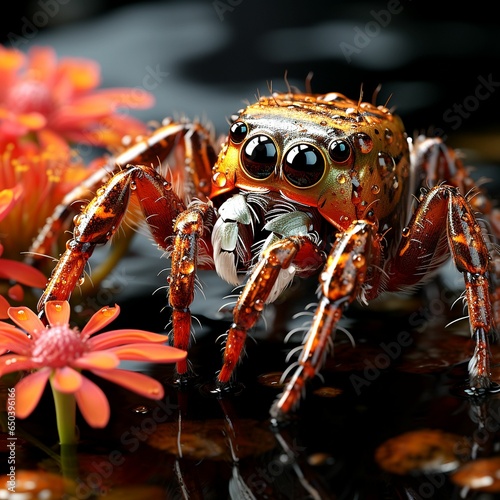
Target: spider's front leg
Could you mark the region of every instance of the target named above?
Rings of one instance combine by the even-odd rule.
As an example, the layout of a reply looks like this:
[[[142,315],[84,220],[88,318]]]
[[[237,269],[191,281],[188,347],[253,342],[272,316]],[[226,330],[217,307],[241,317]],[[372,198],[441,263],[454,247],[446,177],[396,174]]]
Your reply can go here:
[[[347,230],[338,236],[331,250],[323,271],[320,276],[320,299],[314,315],[312,324],[303,341],[303,346],[297,361],[297,366],[281,395],[273,405],[270,412],[273,419],[280,420],[298,404],[308,380],[314,377],[321,367],[333,338],[338,323],[345,308],[358,297],[362,296],[364,282],[369,281],[376,282],[379,277],[371,275],[380,264],[382,254],[381,247],[381,238],[374,224],[364,219],[352,223]]]
[[[491,257],[485,239],[483,229],[477,220],[470,204],[459,188],[441,184],[432,188],[423,195],[410,223],[405,230],[397,252],[388,267],[389,280],[387,284],[387,290],[393,290],[416,283],[433,270],[450,254],[456,267],[463,275],[465,286],[465,298],[467,303],[472,337],[475,341],[475,351],[469,363],[469,381],[472,393],[482,393],[491,388],[489,337],[494,332],[494,319],[489,274]]]
[[[52,300],[68,300],[84,273],[85,266],[96,246],[107,242],[116,232],[127,210],[132,191],[137,195],[143,213],[155,240],[162,248],[166,249],[166,241],[172,234],[172,221],[185,209],[185,205],[173,191],[170,183],[166,180],[151,167],[129,165],[115,175],[98,190],[95,196],[80,214],[74,218],[75,225],[72,239],[68,241],[65,251],[59,260],[38,303],[38,310],[43,311],[46,302]]]
[[[285,237],[272,244],[264,250],[246,283],[233,310],[233,323],[228,332],[225,347],[223,365],[217,380],[219,387],[223,389],[228,386],[229,382],[243,350],[248,331],[255,325],[271,295],[280,273],[288,268],[293,264],[300,268],[316,268],[325,260],[322,253],[306,234]]]

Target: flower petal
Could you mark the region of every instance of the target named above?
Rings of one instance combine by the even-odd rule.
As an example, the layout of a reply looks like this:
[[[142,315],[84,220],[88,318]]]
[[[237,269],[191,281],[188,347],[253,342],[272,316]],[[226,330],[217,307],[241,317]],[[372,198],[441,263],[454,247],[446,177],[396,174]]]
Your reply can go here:
[[[142,330],[125,329],[121,330],[115,330],[102,333],[88,340],[88,344],[90,345],[92,350],[100,350],[124,344],[128,344],[134,342],[141,342],[164,343],[168,340],[167,336]]]
[[[26,356],[22,356],[14,354],[8,354],[0,357],[0,377],[13,372],[31,369],[34,368],[34,364],[31,358]]]
[[[42,272],[22,262],[8,259],[0,259],[0,278],[11,279],[28,286],[38,288],[44,288],[47,283],[47,278]]]
[[[73,393],[80,389],[82,385],[82,381],[83,377],[79,372],[68,366],[56,369],[52,378],[52,384],[55,389],[62,393]]]
[[[89,337],[106,326],[110,323],[119,315],[120,311],[120,307],[117,305],[113,306],[107,306],[102,308],[93,315],[82,330],[81,335],[82,338]]]
[[[25,333],[13,326],[2,322],[0,322],[0,346],[5,347],[6,343],[10,345],[9,350],[15,353],[23,354],[27,353],[32,341]]]
[[[51,369],[47,368],[44,368],[33,373],[27,376],[15,385],[16,395],[16,415],[20,418],[25,418],[30,415],[37,405],[40,400],[45,388],[47,382],[51,373]]]
[[[91,352],[78,359],[72,362],[72,366],[82,369],[92,370],[97,369],[108,369],[115,368],[119,365],[120,361],[118,357],[114,354],[109,352],[101,351]]]
[[[152,399],[159,399],[163,398],[164,392],[163,386],[156,380],[144,374],[125,370],[111,370],[107,371],[99,370],[93,370],[93,373],[105,379],[143,396]]]
[[[9,302],[1,295],[0,296],[0,319],[6,319],[9,317],[7,312],[10,306]]]
[[[8,214],[19,198],[22,193],[22,185],[18,184],[15,188],[9,189],[3,189],[0,193],[0,221]]]
[[[68,325],[70,317],[70,304],[66,301],[48,301],[45,305],[45,313],[48,321],[51,326],[60,325]]]
[[[85,377],[82,377],[82,383],[80,389],[75,392],[75,398],[79,408],[84,418],[91,427],[97,428],[101,428],[105,427],[109,420],[110,412],[109,402],[101,389],[95,384]]]
[[[147,343],[137,343],[128,345],[119,346],[109,349],[108,352],[112,352],[118,356],[122,360],[129,360],[155,362],[171,363],[181,361],[185,359],[187,355],[186,351],[174,347]]]
[[[8,314],[11,320],[15,323],[22,329],[32,335],[37,336],[40,331],[44,330],[45,326],[35,313],[27,307],[23,306],[17,307],[10,307],[8,310]]]

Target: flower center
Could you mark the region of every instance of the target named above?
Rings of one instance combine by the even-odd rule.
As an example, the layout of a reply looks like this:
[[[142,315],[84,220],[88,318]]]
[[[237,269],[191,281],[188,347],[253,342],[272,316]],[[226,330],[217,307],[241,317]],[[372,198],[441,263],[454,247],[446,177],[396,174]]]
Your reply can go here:
[[[7,108],[18,113],[24,113],[37,112],[47,116],[52,108],[52,98],[51,93],[45,84],[36,80],[24,80],[13,86],[7,98]]]
[[[58,368],[70,365],[72,361],[80,357],[88,350],[84,341],[81,340],[79,332],[75,329],[69,328],[69,325],[57,325],[45,329],[41,332],[39,337],[35,340],[32,352],[32,357],[33,361],[42,366]]]

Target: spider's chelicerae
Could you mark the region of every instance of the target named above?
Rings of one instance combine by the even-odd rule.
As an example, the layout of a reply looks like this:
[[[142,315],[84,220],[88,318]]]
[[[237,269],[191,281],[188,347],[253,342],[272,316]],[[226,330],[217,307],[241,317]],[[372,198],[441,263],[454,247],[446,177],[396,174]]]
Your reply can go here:
[[[188,351],[191,332],[190,305],[194,296],[197,269],[214,269],[223,280],[235,285],[245,282],[236,304],[217,381],[221,388],[229,385],[249,333],[267,304],[275,300],[294,278],[318,274],[320,287],[317,306],[293,373],[271,410],[272,418],[281,419],[298,404],[307,381],[319,371],[342,313],[355,298],[367,303],[384,292],[404,290],[422,283],[450,257],[463,276],[471,333],[476,345],[469,364],[470,390],[483,393],[491,387],[489,341],[495,322],[493,305],[498,297],[494,282],[499,257],[494,251],[494,235],[499,234],[496,211],[454,152],[437,137],[408,138],[400,119],[385,107],[348,99],[337,92],[324,95],[287,92],[263,96],[232,117],[227,139],[218,147],[210,130],[200,123],[167,121],[146,139],[141,139],[113,160],[112,176],[109,165],[91,177],[84,186],[69,194],[56,215],[67,213],[70,203],[81,199],[81,190],[94,189],[96,195],[75,219],[74,232],[40,300],[40,311],[47,300],[68,300],[97,244],[106,243],[119,227],[132,195],[136,196],[155,241],[171,258],[168,299],[172,311],[173,345]],[[188,375],[188,362],[178,363],[178,374]],[[161,164],[170,163],[167,178],[160,174]],[[44,246],[45,230],[33,250]]]

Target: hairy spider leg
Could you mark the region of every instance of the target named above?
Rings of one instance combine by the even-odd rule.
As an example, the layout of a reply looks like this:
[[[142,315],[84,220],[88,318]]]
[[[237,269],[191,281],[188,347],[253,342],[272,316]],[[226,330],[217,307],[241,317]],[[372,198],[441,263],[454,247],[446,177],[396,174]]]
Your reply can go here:
[[[422,198],[405,231],[397,252],[387,270],[390,278],[387,284],[387,290],[394,290],[411,285],[420,280],[435,268],[434,262],[450,255],[458,271],[462,273],[464,278],[471,333],[475,341],[475,350],[469,365],[470,383],[472,390],[480,391],[491,387],[490,370],[490,354],[488,344],[488,336],[494,329],[489,277],[490,254],[484,239],[482,229],[475,216],[473,209],[458,188],[441,184],[430,189]]]
[[[294,264],[299,269],[303,263],[307,267],[313,265],[320,266],[324,261],[324,256],[307,235],[298,235],[286,237],[277,241],[264,250],[259,260],[249,277],[238,299],[233,311],[233,322],[228,332],[223,357],[223,366],[216,381],[220,387],[225,387],[229,382],[243,350],[248,331],[252,328],[260,317],[263,310],[281,271]]]
[[[376,271],[375,265],[379,265],[381,255],[380,236],[374,223],[364,220],[352,222],[347,230],[338,236],[332,247],[323,270],[320,275],[320,299],[314,315],[312,324],[304,339],[302,348],[297,361],[297,365],[284,390],[272,406],[270,413],[273,419],[280,420],[298,405],[308,380],[314,377],[322,366],[329,347],[333,341],[337,325],[348,305],[362,294],[362,286],[369,278],[371,272]]]
[[[153,167],[128,165],[97,190],[96,195],[84,209],[74,220],[75,224],[73,238],[68,241],[66,250],[59,260],[38,303],[38,310],[43,311],[46,302],[52,300],[68,300],[83,274],[85,266],[97,245],[104,244],[115,234],[127,210],[131,193],[135,192],[147,223],[156,242],[164,249],[167,240],[173,233],[172,221],[185,209],[185,205],[174,192],[171,185]]]
[[[211,168],[217,156],[212,143],[212,132],[199,123],[181,123],[171,122],[155,130],[150,136],[138,139],[122,153],[103,162],[101,166],[90,174],[82,183],[67,194],[48,219],[31,246],[28,259],[30,264],[33,264],[44,256],[53,254],[57,240],[70,223],[72,217],[83,209],[87,203],[82,200],[90,200],[96,191],[101,187],[115,174],[128,165],[145,165],[157,167],[164,164],[170,156],[174,156],[169,180],[175,186],[182,185],[182,197],[186,205],[193,197],[206,200],[210,190]]]

